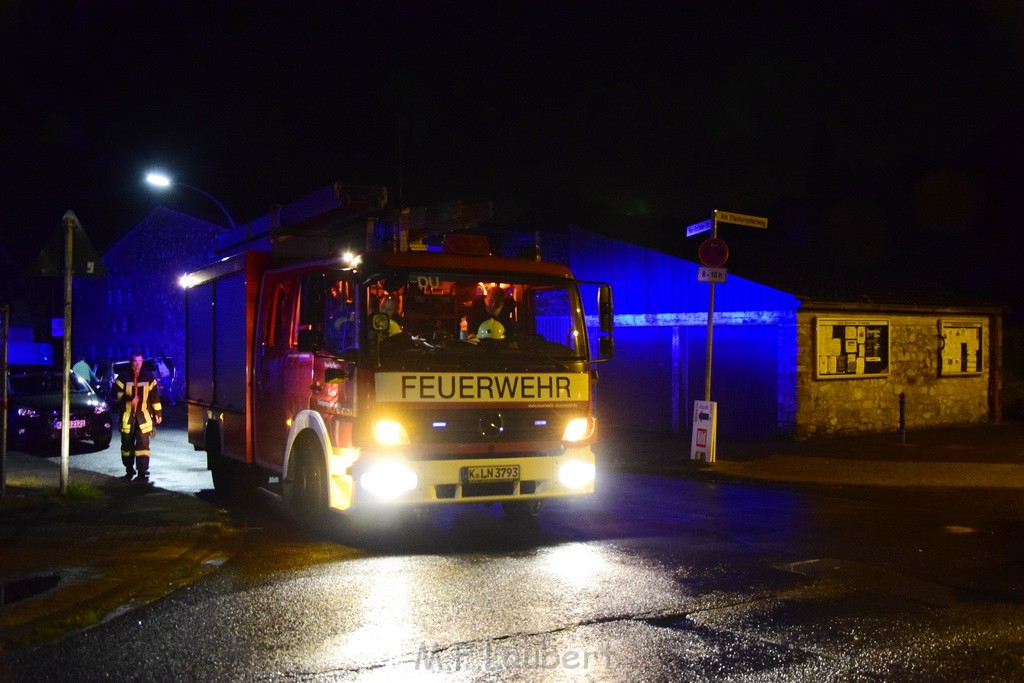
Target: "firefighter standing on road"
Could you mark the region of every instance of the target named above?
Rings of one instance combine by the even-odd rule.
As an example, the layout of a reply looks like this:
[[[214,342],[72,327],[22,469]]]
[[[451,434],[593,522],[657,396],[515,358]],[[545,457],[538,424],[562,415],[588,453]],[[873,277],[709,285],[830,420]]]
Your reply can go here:
[[[114,386],[115,398],[122,407],[121,426],[121,457],[127,473],[121,479],[130,480],[134,477],[141,483],[147,483],[149,479],[150,441],[156,424],[160,424],[162,420],[162,411],[156,379],[151,371],[143,368],[143,355],[139,352],[132,352],[130,368],[118,375]]]

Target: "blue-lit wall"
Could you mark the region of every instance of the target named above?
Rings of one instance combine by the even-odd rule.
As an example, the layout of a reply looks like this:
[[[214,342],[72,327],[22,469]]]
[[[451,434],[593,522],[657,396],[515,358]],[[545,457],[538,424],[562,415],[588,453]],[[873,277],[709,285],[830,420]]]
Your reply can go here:
[[[598,367],[600,378],[596,389],[599,415],[605,423],[618,428],[689,433],[693,401],[705,398],[707,320],[710,284],[697,281],[697,264],[580,229],[571,230],[570,266],[579,278],[606,281],[614,287],[616,358]],[[791,431],[796,410],[796,297],[785,292],[730,275],[725,283],[716,285],[712,356],[712,400],[719,402],[719,439],[759,439]]]
[[[109,275],[105,278],[82,278],[74,280],[73,331],[73,355],[83,355],[91,362],[104,360],[113,361],[126,359],[133,349],[138,349],[148,356],[169,356],[179,363],[184,360],[184,294],[177,281],[181,275],[209,262],[214,237],[224,231],[220,227],[165,207],[157,207],[101,256]],[[183,372],[179,366],[173,390],[181,395]]]

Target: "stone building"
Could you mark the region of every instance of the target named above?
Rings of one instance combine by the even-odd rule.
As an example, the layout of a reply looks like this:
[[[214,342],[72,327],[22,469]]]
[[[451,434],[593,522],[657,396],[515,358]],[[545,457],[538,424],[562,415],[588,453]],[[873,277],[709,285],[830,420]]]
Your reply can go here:
[[[997,308],[899,304],[851,304],[805,301],[797,314],[796,397],[792,431],[798,438],[847,433],[894,431],[898,429],[985,422],[999,419],[999,371],[1002,310]]]

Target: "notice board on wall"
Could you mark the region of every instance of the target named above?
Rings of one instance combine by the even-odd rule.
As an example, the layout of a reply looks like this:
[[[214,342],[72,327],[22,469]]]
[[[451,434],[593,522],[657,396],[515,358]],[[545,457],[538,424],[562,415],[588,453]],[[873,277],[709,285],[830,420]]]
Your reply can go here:
[[[815,319],[815,350],[816,363],[815,378],[820,379],[850,379],[888,376],[889,371],[889,349],[890,343],[889,320],[879,319],[820,318]]]
[[[943,321],[939,320],[940,356],[939,375],[945,377],[978,374],[982,373],[982,321]]]

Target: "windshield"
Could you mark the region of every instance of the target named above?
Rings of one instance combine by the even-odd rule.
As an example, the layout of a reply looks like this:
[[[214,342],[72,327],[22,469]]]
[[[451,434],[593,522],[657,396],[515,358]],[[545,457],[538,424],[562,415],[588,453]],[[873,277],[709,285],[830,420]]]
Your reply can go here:
[[[60,394],[63,390],[63,374],[58,372],[40,372],[17,375],[12,375],[8,378],[11,396],[23,396],[53,394]],[[76,373],[70,373],[70,393],[86,393],[90,391],[88,385]]]
[[[379,344],[382,364],[403,363],[411,357],[430,357],[435,365],[484,365],[522,361],[535,366],[538,362],[558,366],[587,357],[583,314],[574,281],[561,278],[537,276],[501,276],[496,279],[494,275],[414,272],[375,278],[364,287],[360,303],[366,321],[381,312],[379,326],[387,328],[374,331],[371,324],[364,325],[367,345]]]

